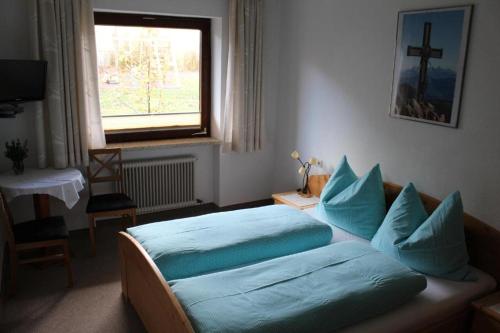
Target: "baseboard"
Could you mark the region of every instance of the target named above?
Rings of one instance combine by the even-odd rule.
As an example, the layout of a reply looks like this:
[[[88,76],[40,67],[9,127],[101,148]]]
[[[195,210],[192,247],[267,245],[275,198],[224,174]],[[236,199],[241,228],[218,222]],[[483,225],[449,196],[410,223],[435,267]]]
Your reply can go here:
[[[274,204],[274,203],[273,199],[269,198],[271,199],[267,199],[249,202],[237,204],[226,206],[221,207],[217,206],[220,212],[221,211],[227,211],[240,209],[253,208],[257,207],[270,205]]]

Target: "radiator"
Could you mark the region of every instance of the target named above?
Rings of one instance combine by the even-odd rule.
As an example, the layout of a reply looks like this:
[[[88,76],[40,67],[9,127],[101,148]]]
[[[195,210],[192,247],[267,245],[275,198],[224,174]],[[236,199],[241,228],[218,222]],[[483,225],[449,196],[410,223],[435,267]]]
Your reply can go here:
[[[197,159],[193,156],[181,156],[177,157],[148,160],[137,160],[127,161],[123,163],[123,176],[125,191],[137,204],[137,214],[142,214],[171,209],[192,206],[197,204],[195,197],[194,188],[195,184],[194,177],[194,164]]]

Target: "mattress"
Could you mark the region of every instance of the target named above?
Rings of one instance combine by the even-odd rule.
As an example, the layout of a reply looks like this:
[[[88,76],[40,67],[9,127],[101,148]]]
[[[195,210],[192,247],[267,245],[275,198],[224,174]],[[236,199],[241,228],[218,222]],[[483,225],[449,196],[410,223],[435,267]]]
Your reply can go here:
[[[372,248],[370,245],[355,241],[345,241],[231,270],[189,278],[170,281],[170,286],[186,312],[196,332],[203,333],[235,332],[246,333],[288,332],[292,333],[323,332],[327,333],[385,312],[401,305],[410,300],[426,287],[426,280],[424,276],[411,270],[397,261]]]
[[[427,287],[418,295],[414,299],[395,310],[377,317],[349,327],[341,331],[346,333],[379,332],[389,333],[404,332],[415,332],[429,325],[440,321],[464,310],[470,304],[472,300],[478,299],[494,290],[496,286],[495,280],[489,275],[473,267],[473,271],[477,274],[479,280],[460,282],[454,281],[427,276]],[[349,240],[356,240],[366,243],[370,242],[351,234],[346,231],[335,226],[332,226],[333,233],[332,242],[339,242]],[[315,207],[304,210],[306,213],[321,221],[323,219],[317,211]]]
[[[262,207],[210,214],[175,220],[148,224],[127,229],[130,235],[134,237],[144,248],[154,261],[167,281],[182,278],[223,270],[312,249],[330,244],[332,233],[330,226],[317,220],[297,209],[284,205],[274,205]]]

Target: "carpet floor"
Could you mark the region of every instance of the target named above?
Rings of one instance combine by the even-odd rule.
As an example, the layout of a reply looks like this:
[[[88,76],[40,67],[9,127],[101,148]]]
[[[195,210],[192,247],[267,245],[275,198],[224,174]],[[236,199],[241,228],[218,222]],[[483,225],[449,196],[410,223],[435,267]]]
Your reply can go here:
[[[69,234],[72,254],[72,265],[75,283],[73,288],[66,288],[66,272],[63,264],[54,264],[42,268],[29,265],[24,265],[19,268],[16,294],[0,303],[0,332],[35,332],[39,333],[80,332],[104,332],[108,333],[119,332],[131,332],[138,333],[145,332],[143,325],[132,307],[122,299],[116,233],[121,230],[121,223],[115,220],[98,222],[96,232],[97,253],[95,257],[90,256],[90,247],[87,230],[74,231]],[[196,207],[140,216],[138,223],[146,223],[198,215],[220,210],[214,205],[206,204]],[[243,206],[234,206],[230,209],[243,208]],[[264,203],[256,203],[250,206],[259,206]]]

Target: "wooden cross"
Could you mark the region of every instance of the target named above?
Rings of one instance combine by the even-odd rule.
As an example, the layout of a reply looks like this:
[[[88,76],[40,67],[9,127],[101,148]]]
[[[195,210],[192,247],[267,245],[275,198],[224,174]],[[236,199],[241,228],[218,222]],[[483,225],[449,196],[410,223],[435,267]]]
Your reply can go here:
[[[435,49],[430,46],[430,40],[432,27],[432,23],[428,22],[425,22],[424,27],[424,31],[422,45],[422,47],[408,46],[407,52],[407,56],[415,56],[420,57],[420,67],[419,80],[417,90],[417,102],[424,102],[424,96],[427,86],[427,75],[428,63],[430,58],[442,58],[443,54],[443,49]]]

